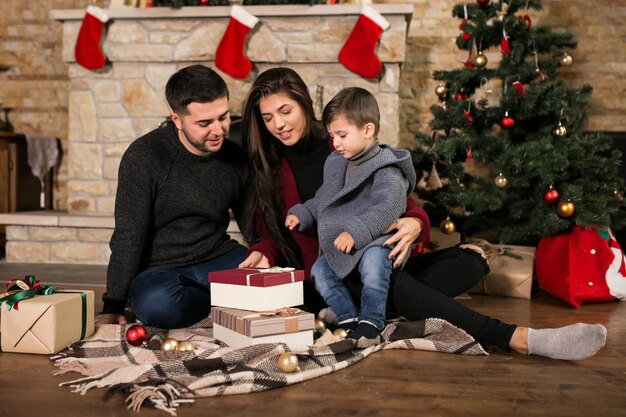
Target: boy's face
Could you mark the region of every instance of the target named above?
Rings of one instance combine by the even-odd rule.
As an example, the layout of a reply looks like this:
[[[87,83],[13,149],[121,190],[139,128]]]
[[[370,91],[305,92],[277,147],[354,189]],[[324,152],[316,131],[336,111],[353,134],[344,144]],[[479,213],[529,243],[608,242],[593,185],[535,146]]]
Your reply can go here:
[[[374,141],[374,137],[375,127],[373,123],[368,123],[361,128],[345,119],[344,115],[339,115],[328,124],[327,129],[333,141],[333,146],[344,158],[348,159],[358,154],[371,145]]]
[[[179,139],[186,149],[193,154],[202,156],[219,151],[228,132],[230,124],[229,102],[227,97],[221,97],[211,102],[203,103],[192,102],[187,107],[189,114],[181,115],[174,113],[170,114],[172,119],[179,131]]]

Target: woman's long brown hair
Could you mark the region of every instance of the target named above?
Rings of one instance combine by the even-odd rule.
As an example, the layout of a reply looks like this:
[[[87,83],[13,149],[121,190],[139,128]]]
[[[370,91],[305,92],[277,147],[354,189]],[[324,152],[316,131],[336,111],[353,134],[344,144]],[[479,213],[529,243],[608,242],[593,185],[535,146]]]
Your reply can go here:
[[[280,66],[261,73],[254,82],[244,104],[242,119],[242,145],[248,154],[251,165],[250,176],[252,187],[249,194],[248,209],[245,215],[244,230],[242,231],[248,242],[252,243],[259,239],[257,226],[262,226],[276,244],[282,257],[281,262],[286,262],[288,266],[302,267],[301,257],[297,246],[284,224],[283,209],[280,197],[281,187],[279,183],[279,164],[283,154],[280,142],[267,130],[258,105],[261,98],[280,93],[284,94],[298,103],[305,118],[303,136],[297,145],[306,149],[315,145],[313,141],[326,141],[327,134],[322,124],[316,119],[313,107],[313,102],[306,85],[302,79],[294,70]]]

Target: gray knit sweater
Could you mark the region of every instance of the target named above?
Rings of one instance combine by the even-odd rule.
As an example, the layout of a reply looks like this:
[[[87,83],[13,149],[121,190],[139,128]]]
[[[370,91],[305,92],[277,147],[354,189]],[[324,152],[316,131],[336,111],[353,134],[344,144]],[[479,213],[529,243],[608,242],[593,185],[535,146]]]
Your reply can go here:
[[[247,158],[241,149],[233,142],[226,140],[219,152],[202,157],[191,154],[181,144],[174,126],[170,124],[152,131],[132,143],[124,154],[120,164],[115,207],[115,229],[110,242],[111,254],[107,274],[107,287],[103,298],[104,304],[103,313],[121,313],[127,301],[127,292],[131,281],[138,273],[149,268],[182,266],[194,264],[222,255],[238,245],[226,232],[230,219],[229,208],[238,218],[242,208],[247,172]]]
[[[324,183],[313,198],[302,204],[295,205],[288,212],[299,218],[298,230],[302,231],[312,226],[316,221],[321,253],[325,254],[332,269],[340,278],[344,278],[356,267],[364,251],[371,246],[381,246],[390,235],[381,235],[405,210],[407,195],[415,187],[416,177],[409,152],[381,145],[382,150],[374,157],[359,165],[351,174],[348,182],[344,184],[348,161],[335,151],[327,158],[324,168]],[[341,253],[333,245],[334,240],[343,231],[348,232],[355,241],[355,251],[350,254]]]

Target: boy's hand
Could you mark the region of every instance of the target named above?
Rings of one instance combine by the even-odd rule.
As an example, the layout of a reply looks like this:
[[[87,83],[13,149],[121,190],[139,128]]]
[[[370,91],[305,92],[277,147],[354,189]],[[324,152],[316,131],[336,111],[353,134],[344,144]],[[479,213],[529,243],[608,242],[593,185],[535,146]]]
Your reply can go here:
[[[334,242],[336,249],[344,253],[349,254],[354,247],[355,243],[354,239],[352,238],[350,234],[344,231],[338,235]]]
[[[285,221],[285,225],[289,230],[293,230],[299,223],[299,219],[294,215],[292,214],[288,214]]]

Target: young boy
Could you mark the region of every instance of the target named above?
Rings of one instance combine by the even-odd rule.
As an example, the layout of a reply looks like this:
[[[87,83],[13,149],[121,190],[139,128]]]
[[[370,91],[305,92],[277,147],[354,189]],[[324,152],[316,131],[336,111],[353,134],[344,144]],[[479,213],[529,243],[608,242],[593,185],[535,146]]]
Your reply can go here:
[[[328,130],[336,150],[327,158],[324,168],[324,181],[314,198],[290,208],[285,224],[292,231],[296,226],[300,232],[317,223],[320,255],[312,268],[311,274],[315,287],[335,314],[340,327],[352,331],[348,336],[357,340],[362,337],[374,339],[384,327],[386,303],[393,260],[388,259],[390,249],[382,246],[389,235],[381,235],[405,210],[407,196],[415,186],[416,177],[409,152],[378,144],[377,138],[380,116],[377,102],[373,95],[361,88],[345,88],[328,103],[323,112],[323,122]],[[363,285],[361,300],[361,310],[359,314],[349,291],[341,280],[358,267]]]

